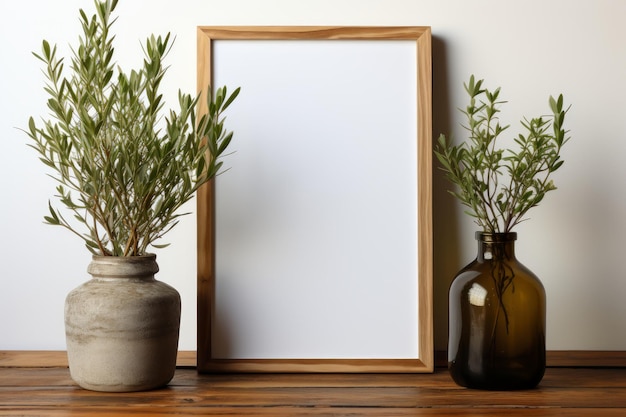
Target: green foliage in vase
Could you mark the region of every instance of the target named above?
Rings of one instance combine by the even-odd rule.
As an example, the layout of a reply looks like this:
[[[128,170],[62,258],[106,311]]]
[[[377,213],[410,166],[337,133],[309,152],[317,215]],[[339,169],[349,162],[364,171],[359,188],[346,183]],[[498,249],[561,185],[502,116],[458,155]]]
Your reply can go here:
[[[521,120],[523,131],[514,140],[519,149],[502,149],[497,146],[497,139],[509,126],[502,126],[499,121],[500,105],[505,102],[499,100],[500,88],[491,91],[483,87],[483,80],[476,81],[473,74],[464,86],[470,98],[469,104],[462,112],[467,118],[465,128],[469,133],[468,141],[455,146],[442,134],[435,145],[435,154],[448,178],[457,188],[451,192],[466,207],[466,211],[485,232],[498,233],[509,232],[524,219],[528,211],[539,204],[548,192],[557,189],[550,177],[564,162],[560,157],[561,148],[569,139],[563,125],[568,108],[564,110],[563,95],[548,98],[552,115]]]
[[[51,177],[58,182],[55,196],[72,215],[67,218],[50,203],[46,223],[65,227],[81,238],[93,255],[132,256],[146,254],[148,247],[168,246],[154,243],[176,225],[183,214],[177,210],[192,198],[197,189],[221,171],[223,156],[234,134],[225,129],[222,113],[238,95],[239,87],[229,96],[226,87],[219,88],[214,95],[208,87],[206,114],[197,119],[196,111],[201,97],[178,92],[178,111],[163,112],[163,97],[159,90],[167,69],[163,62],[171,47],[170,35],[149,37],[143,45],[144,60],[141,68],[124,73],[115,63],[111,27],[115,20],[111,18],[118,0],[94,1],[96,12],[91,18],[81,9],[80,14],[82,34],[72,51],[69,76],[64,76],[65,60],[57,57],[57,48],[44,39],[41,52],[33,54],[45,65],[47,104],[51,117],[38,124],[32,116],[25,131],[32,140],[30,146],[38,152],[41,161],[52,170]]]

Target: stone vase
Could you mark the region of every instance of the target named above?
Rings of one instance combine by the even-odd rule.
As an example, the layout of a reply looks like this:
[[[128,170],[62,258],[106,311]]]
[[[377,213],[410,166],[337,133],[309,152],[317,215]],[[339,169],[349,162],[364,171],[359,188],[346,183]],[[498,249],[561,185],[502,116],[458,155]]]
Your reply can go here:
[[[166,386],[174,376],[178,346],[181,304],[179,293],[172,287],[155,279],[154,275],[159,270],[155,255],[130,257],[94,256],[87,270],[93,278],[68,293],[65,304],[65,324],[68,359],[71,377],[81,387],[89,390],[112,392],[123,392],[147,390]]]

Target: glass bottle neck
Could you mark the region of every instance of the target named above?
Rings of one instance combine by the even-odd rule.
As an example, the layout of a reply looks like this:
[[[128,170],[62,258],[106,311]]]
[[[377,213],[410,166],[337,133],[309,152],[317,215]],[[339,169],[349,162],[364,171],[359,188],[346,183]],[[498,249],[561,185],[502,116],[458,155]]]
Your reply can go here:
[[[517,238],[517,233],[513,232],[505,233],[476,232],[475,236],[478,242],[478,251],[477,260],[481,262],[493,260],[511,260],[515,259],[515,241]]]

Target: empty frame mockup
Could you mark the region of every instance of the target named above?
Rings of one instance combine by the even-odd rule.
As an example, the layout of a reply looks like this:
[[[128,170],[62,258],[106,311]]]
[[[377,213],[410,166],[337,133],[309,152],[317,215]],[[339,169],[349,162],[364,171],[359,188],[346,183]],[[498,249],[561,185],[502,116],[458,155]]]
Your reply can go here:
[[[432,307],[431,82],[430,28],[426,27],[199,27],[198,32],[198,88],[227,86],[230,91],[241,86],[241,93],[226,112],[226,127],[235,133],[224,165],[231,168],[198,192],[198,371],[203,372],[430,372],[433,368]]]

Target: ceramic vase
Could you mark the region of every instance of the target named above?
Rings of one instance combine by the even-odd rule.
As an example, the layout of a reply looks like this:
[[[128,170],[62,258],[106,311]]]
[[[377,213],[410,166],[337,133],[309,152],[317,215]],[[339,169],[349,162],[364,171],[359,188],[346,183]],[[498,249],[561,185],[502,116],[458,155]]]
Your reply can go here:
[[[155,255],[128,257],[94,256],[87,270],[92,278],[69,293],[65,303],[65,324],[68,359],[71,377],[81,387],[94,391],[121,392],[148,390],[167,385],[174,376],[178,346],[181,304],[179,293],[172,287],[155,279],[155,275],[159,270]]]

